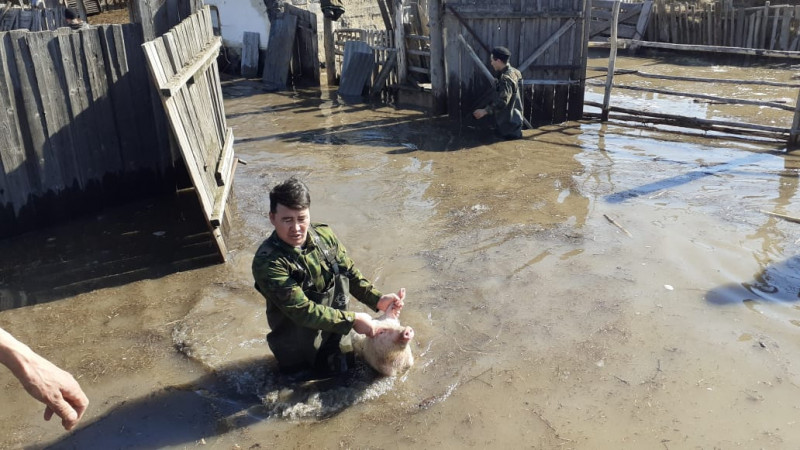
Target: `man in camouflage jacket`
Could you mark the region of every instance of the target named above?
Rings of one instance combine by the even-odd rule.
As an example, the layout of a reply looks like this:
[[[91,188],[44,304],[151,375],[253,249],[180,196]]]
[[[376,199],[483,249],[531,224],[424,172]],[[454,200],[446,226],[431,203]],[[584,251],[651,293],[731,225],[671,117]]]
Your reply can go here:
[[[351,348],[346,336],[351,330],[371,337],[380,331],[380,325],[369,314],[347,311],[348,298],[352,295],[374,311],[383,311],[393,305],[397,314],[403,305],[404,289],[395,294],[383,294],[364,278],[333,232],[326,224],[310,223],[310,195],[306,185],[294,177],[272,188],[270,195],[270,221],[276,229],[260,246],[253,260],[252,269],[256,288],[266,299],[268,323],[271,331],[267,336],[268,343],[279,364],[280,372],[291,373],[306,369],[312,369],[325,375],[347,371],[347,355]]]
[[[502,139],[518,139],[522,137],[522,129],[523,121],[522,104],[519,92],[519,83],[522,79],[522,74],[508,63],[511,53],[506,47],[495,47],[491,52],[491,65],[497,73],[497,78],[494,97],[490,104],[483,108],[475,110],[473,114],[476,119],[480,119],[488,115],[494,115],[496,127],[495,131]]]

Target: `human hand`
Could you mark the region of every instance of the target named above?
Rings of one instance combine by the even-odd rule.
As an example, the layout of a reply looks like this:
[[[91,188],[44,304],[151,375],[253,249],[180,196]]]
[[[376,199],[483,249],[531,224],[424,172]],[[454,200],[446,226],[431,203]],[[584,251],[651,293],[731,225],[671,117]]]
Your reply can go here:
[[[401,288],[396,294],[384,294],[378,301],[377,306],[378,310],[385,312],[387,316],[394,318],[399,317],[401,310],[404,306],[405,288]]]
[[[473,112],[473,114],[474,118],[479,119],[481,119],[487,115],[489,113],[485,110],[487,109],[478,109]]]
[[[71,430],[80,420],[89,403],[88,399],[73,376],[31,350],[20,355],[20,362],[19,371],[14,373],[30,395],[46,405],[43,417],[48,422],[55,413],[62,419],[62,426],[67,430]]]

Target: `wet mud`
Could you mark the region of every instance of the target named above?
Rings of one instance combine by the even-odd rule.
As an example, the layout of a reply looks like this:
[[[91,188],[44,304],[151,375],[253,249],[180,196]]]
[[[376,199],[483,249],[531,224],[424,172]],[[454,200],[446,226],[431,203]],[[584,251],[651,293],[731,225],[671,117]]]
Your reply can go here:
[[[1,370],[3,448],[494,448],[798,448],[800,436],[796,422],[800,381],[799,225],[764,212],[800,217],[800,157],[776,143],[609,123],[573,122],[524,131],[524,140],[496,143],[476,124],[459,129],[442,120],[385,105],[346,103],[327,89],[268,94],[254,81],[228,80],[223,83],[229,125],[235,130],[237,156],[247,162],[236,170],[236,218],[228,262],[63,297],[57,300],[0,312],[0,325],[78,377],[92,403],[79,429],[68,434],[41,419],[41,407],[22,392],[9,372]],[[312,189],[312,220],[330,224],[362,271],[385,292],[408,289],[402,322],[415,328],[415,366],[402,377],[379,378],[362,365],[349,377],[317,384],[277,378],[265,338],[264,301],[252,287],[250,264],[255,249],[271,230],[267,219],[269,187],[292,175],[303,177]],[[650,67],[673,74],[713,71],[735,78],[762,77],[791,80],[793,67],[752,68],[632,57],[617,64]],[[628,100],[656,105],[658,100],[636,92]],[[776,87],[765,96],[796,96]]]

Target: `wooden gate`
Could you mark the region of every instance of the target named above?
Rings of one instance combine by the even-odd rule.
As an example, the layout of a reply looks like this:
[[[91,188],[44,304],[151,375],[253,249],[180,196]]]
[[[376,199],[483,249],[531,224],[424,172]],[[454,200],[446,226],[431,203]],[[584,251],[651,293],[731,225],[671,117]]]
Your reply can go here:
[[[226,124],[221,87],[216,59],[221,45],[221,39],[213,34],[209,7],[205,6],[160,37],[143,45],[152,78],[158,88],[169,122],[204,212],[205,217],[217,242],[222,260],[226,257],[226,248],[221,227],[225,218],[227,199],[231,191],[236,163],[232,146],[234,139],[232,131]]]
[[[448,110],[452,118],[466,118],[473,110],[486,104],[491,94],[492,81],[487,74],[491,47],[504,46],[512,51],[511,64],[523,73],[525,115],[532,123],[543,124],[579,119],[582,115],[588,29],[588,0],[487,0],[477,3],[473,0],[449,0],[444,7],[445,53],[448,93]]]

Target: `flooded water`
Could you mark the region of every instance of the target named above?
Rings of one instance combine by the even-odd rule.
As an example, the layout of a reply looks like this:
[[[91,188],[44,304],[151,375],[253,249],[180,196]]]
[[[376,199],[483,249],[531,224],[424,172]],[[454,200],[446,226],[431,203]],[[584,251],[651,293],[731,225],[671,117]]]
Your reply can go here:
[[[798,412],[800,405],[800,225],[764,212],[800,217],[800,155],[787,154],[782,144],[586,121],[527,130],[523,140],[495,143],[479,128],[454,129],[445,121],[388,106],[344,103],[328,90],[265,94],[256,82],[233,80],[223,83],[229,124],[235,129],[237,155],[247,163],[236,170],[236,226],[228,263],[164,276],[0,313],[0,325],[78,377],[92,402],[80,428],[66,435],[56,423],[42,422],[40,406],[24,394],[8,372],[0,369],[2,447],[109,448],[614,448],[799,448]],[[362,366],[344,383],[286,384],[273,376],[274,363],[265,342],[264,300],[253,290],[249,264],[259,243],[271,231],[267,217],[269,188],[291,175],[301,176],[312,189],[312,220],[331,224],[364,274],[386,292],[408,289],[402,322],[415,328],[415,365],[404,377],[378,378]],[[752,68],[674,64],[650,58],[622,59],[627,64],[679,75],[725,73],[732,78],[792,79],[792,67]],[[770,88],[767,97],[795,97],[797,89]],[[631,101],[659,104],[644,93],[624,94]],[[761,108],[749,106],[749,117],[759,116]],[[773,120],[792,120],[790,111]]]

